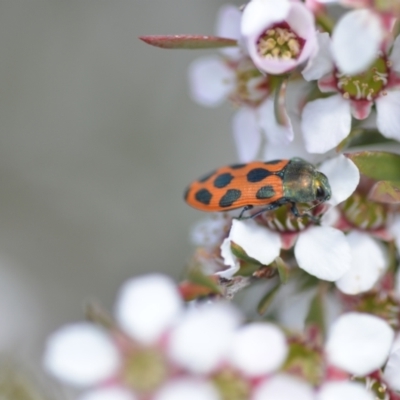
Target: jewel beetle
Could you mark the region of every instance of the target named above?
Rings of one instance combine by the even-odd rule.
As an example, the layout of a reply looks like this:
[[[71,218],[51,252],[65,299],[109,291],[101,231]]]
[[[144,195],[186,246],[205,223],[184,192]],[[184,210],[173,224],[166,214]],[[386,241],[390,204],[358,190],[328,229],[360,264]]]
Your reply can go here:
[[[222,167],[191,183],[185,193],[185,201],[191,206],[197,209],[210,212],[217,211],[225,211],[243,208],[239,218],[252,218],[264,212],[273,210],[285,204],[291,203],[291,211],[295,217],[302,217],[307,215],[310,219],[316,221],[315,217],[309,214],[300,214],[295,203],[311,203],[318,202],[314,206],[329,200],[331,196],[331,188],[327,177],[308,162],[300,158],[293,158],[289,160],[257,161],[244,164],[238,164]],[[244,212],[256,206],[263,208],[249,217],[243,217]]]

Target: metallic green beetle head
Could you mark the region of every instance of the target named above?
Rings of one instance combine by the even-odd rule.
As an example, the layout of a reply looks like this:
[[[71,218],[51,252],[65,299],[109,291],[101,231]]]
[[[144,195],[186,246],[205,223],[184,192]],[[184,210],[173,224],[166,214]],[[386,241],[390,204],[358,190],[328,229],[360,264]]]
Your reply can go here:
[[[315,196],[315,200],[322,203],[330,199],[331,197],[331,188],[327,177],[322,173],[316,170],[315,175],[313,181],[313,192]]]
[[[284,195],[287,200],[296,203],[307,203],[317,201],[321,203],[330,199],[331,195],[331,189],[327,177],[322,173],[316,170],[314,166],[306,161],[299,158],[293,158],[285,168],[283,180],[284,186]]]

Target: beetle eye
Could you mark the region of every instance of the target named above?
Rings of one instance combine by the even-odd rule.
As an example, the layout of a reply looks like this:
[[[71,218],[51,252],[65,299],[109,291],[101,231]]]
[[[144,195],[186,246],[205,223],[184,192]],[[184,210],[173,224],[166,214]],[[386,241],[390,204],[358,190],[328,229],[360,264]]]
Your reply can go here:
[[[326,195],[324,189],[320,186],[318,186],[316,190],[316,199],[321,201],[325,199]]]

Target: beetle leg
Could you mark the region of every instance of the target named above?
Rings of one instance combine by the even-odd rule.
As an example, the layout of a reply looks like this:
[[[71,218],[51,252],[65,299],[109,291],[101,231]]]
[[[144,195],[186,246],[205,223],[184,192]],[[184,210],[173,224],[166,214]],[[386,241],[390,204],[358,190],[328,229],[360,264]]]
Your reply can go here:
[[[254,207],[251,205],[248,205],[244,206],[238,218],[238,219],[242,219],[242,217],[245,211],[252,209]]]
[[[307,217],[313,222],[316,224],[318,224],[320,223],[320,219],[309,213],[304,213],[300,214],[295,204],[296,203],[292,203],[291,211],[293,215],[297,218],[300,218]]]
[[[238,218],[238,219],[242,220],[249,219],[253,218],[267,211],[270,211],[280,207],[281,204],[277,203],[273,203],[253,214],[249,216],[243,217],[242,218],[243,210]],[[247,209],[253,208],[253,206],[252,206],[249,208]],[[247,205],[245,208],[248,207]]]

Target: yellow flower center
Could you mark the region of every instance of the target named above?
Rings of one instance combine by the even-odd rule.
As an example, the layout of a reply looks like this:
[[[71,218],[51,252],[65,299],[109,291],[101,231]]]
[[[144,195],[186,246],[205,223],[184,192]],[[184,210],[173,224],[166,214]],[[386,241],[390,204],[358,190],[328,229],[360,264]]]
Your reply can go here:
[[[127,356],[122,373],[122,378],[126,385],[134,389],[139,392],[149,392],[155,389],[166,379],[168,368],[165,360],[162,354],[155,349],[140,349],[133,352]]]
[[[260,56],[270,59],[279,59],[286,60],[297,59],[304,45],[304,39],[300,38],[290,27],[287,23],[283,23],[266,30],[259,38],[257,44],[257,49]]]
[[[387,207],[383,204],[374,202],[368,199],[367,196],[357,192],[356,192],[342,204],[342,209],[344,216],[348,222],[356,227],[367,230],[373,230],[381,228],[385,226],[387,219]]]
[[[213,376],[212,379],[220,394],[222,400],[245,400],[249,399],[250,395],[250,386],[249,382],[239,376],[230,370],[224,370]]]
[[[265,100],[269,93],[268,77],[261,74],[249,57],[245,58],[238,63],[235,67],[236,77],[236,91],[230,96],[230,100],[235,104],[239,106],[243,104],[247,104],[251,106],[257,106]]]
[[[385,94],[384,90],[388,82],[389,71],[391,66],[391,62],[380,56],[371,67],[362,73],[354,76],[348,76],[338,72],[336,74],[338,90],[342,93],[345,99],[362,100],[372,101],[380,94]]]

